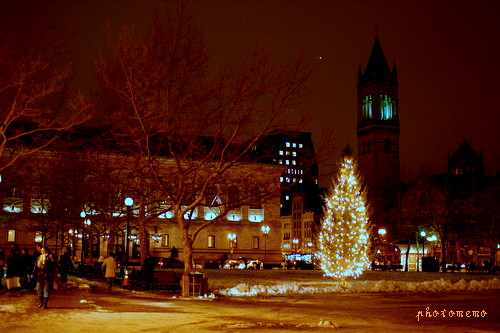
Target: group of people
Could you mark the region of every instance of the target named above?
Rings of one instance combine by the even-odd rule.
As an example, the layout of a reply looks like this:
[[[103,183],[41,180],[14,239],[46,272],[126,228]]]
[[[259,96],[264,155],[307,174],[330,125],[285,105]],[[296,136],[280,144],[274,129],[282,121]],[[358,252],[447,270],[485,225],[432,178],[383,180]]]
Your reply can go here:
[[[13,244],[7,256],[0,247],[0,281],[5,275],[6,287],[9,289],[22,289],[31,290],[35,289],[40,300],[39,307],[47,308],[50,289],[54,286],[56,279],[60,273],[59,288],[65,288],[67,284],[67,276],[73,266],[72,258],[67,251],[58,260],[53,255],[48,247],[38,245],[31,255],[28,249],[20,249],[17,244]],[[1,281],[0,283],[0,289],[5,287]]]
[[[20,249],[17,244],[13,244],[8,254],[4,253],[0,246],[0,280],[5,276],[8,283],[7,288],[23,288],[25,289],[34,288],[34,285],[30,285],[29,281],[29,277],[35,258],[29,254],[28,249]],[[0,283],[0,288],[4,287],[2,283]]]

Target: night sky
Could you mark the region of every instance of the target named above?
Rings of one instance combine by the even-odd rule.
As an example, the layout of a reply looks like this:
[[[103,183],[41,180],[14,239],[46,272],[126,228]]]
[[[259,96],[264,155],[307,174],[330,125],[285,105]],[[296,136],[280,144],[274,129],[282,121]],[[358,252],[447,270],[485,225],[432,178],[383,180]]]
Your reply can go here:
[[[448,152],[454,152],[465,137],[477,151],[483,151],[486,174],[490,175],[500,172],[500,137],[497,127],[500,120],[500,1],[484,0],[466,1],[454,0],[446,1],[304,0],[195,0],[190,3],[195,17],[205,32],[209,48],[217,62],[221,63],[247,54],[258,45],[271,49],[278,60],[293,61],[302,50],[312,63],[311,92],[308,102],[302,105],[300,112],[313,114],[314,118],[308,128],[317,140],[323,130],[334,130],[336,153],[331,160],[336,163],[340,151],[347,143],[356,148],[356,89],[358,66],[365,68],[374,40],[377,26],[380,41],[389,65],[396,63],[399,76],[399,109],[401,126],[400,149],[403,181],[413,181],[422,165],[429,174],[446,172]],[[166,2],[155,0],[50,0],[35,2],[21,0],[26,10],[21,16],[35,12],[40,19],[46,13],[54,14],[71,29],[78,31],[74,43],[75,65],[78,80],[85,86],[92,75],[92,64],[104,39],[103,26],[109,21],[115,28],[126,22],[142,26],[150,20],[150,7]],[[322,172],[327,172],[331,167],[324,164]],[[63,25],[56,22],[44,22],[40,24]]]

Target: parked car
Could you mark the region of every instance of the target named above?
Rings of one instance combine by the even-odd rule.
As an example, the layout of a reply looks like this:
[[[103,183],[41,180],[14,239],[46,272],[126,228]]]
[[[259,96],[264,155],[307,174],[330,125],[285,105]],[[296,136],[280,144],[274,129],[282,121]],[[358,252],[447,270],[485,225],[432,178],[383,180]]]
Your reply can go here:
[[[184,269],[184,265],[183,261],[178,258],[174,258],[170,257],[171,258],[166,258],[158,257],[155,265],[155,269],[169,269],[167,268],[176,269]]]
[[[246,258],[241,257],[237,259],[230,259],[225,261],[223,267],[221,268],[226,269],[262,269],[263,267],[263,263],[259,260],[258,259]]]
[[[316,269],[316,265],[314,263],[310,263],[304,260],[288,260],[286,263],[286,269],[305,270],[312,270]]]

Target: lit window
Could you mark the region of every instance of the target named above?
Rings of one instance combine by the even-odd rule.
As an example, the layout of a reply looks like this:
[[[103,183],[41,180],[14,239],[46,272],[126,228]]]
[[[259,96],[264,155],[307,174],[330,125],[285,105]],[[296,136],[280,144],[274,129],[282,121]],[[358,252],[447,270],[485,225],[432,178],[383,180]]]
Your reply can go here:
[[[279,164],[283,164],[283,162],[280,158],[279,163]]]
[[[297,156],[297,154],[294,150],[292,153],[292,156]]]
[[[162,246],[167,247],[169,246],[169,234],[163,234],[162,237]]]
[[[290,151],[286,151],[286,155],[290,155]]]
[[[208,235],[208,248],[215,248],[215,235]]]
[[[35,243],[41,243],[43,240],[43,235],[41,231],[37,231],[36,230],[34,239]]]
[[[290,147],[290,142],[286,142],[286,147]]]
[[[12,243],[16,241],[16,230],[8,230],[8,237],[7,241]]]
[[[299,143],[299,148],[302,148],[303,146],[303,144],[301,143]]]
[[[280,182],[283,182],[283,177],[280,177]]]
[[[296,147],[296,143],[293,143],[292,146],[295,147]]]
[[[371,95],[364,97],[362,108],[363,118],[366,119],[372,119],[372,97]]]
[[[286,163],[284,164],[289,165],[290,164],[288,159],[287,161],[286,159]]]
[[[295,165],[296,165],[296,161],[294,160],[292,160],[292,164]]]
[[[280,150],[279,153],[279,155],[283,155],[284,154],[283,150]]]
[[[287,194],[285,197],[285,200],[290,200],[290,198]]]
[[[381,120],[389,120],[393,118],[393,112],[392,108],[393,104],[392,98],[386,95],[381,95],[379,96],[380,100],[379,102],[380,104],[380,114]]]

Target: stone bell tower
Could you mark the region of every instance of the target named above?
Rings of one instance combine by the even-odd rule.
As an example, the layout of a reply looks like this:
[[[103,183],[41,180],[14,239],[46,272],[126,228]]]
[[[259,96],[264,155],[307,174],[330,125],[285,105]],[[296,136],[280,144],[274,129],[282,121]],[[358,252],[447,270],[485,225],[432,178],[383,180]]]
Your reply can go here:
[[[364,73],[360,65],[358,74],[357,95],[357,130],[359,171],[364,179],[364,183],[367,189],[368,201],[372,210],[372,222],[377,226],[384,226],[384,213],[393,208],[398,207],[400,180],[399,138],[400,133],[398,87],[398,77],[395,63],[391,71],[387,62],[379,41],[378,35],[376,34],[374,44]]]

